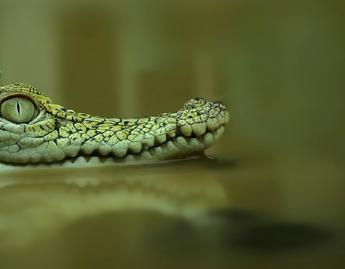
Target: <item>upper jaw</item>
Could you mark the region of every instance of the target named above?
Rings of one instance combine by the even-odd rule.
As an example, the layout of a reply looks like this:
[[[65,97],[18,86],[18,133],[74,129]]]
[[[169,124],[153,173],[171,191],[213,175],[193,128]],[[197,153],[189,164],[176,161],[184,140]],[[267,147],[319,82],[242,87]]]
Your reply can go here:
[[[154,144],[152,140],[149,146],[145,144],[145,141],[142,142],[142,150],[136,153],[131,151],[129,147],[129,153],[123,159],[127,161],[134,161],[143,160],[145,161],[155,159],[166,159],[184,156],[193,153],[202,152],[216,142],[224,132],[225,126],[229,121],[229,112],[224,109],[217,117],[209,118],[204,122],[197,123],[190,125],[184,125],[180,126],[177,124],[174,129],[169,130],[162,134],[156,135],[154,139]]]

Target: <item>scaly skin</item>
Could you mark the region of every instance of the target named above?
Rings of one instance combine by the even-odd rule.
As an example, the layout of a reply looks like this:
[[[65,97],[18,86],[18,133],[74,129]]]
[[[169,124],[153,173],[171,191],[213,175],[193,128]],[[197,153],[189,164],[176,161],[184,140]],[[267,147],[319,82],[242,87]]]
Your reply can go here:
[[[203,151],[214,143],[224,131],[224,126],[229,120],[229,114],[226,106],[218,102],[209,102],[201,98],[195,98],[186,103],[177,113],[167,113],[157,116],[129,119],[104,118],[68,110],[60,105],[52,103],[50,98],[31,86],[23,84],[12,84],[0,88],[0,104],[11,96],[23,96],[33,101],[36,105],[38,112],[37,117],[27,124],[19,124],[13,123],[0,116],[0,162],[17,164],[61,161],[81,156],[110,156],[117,161],[159,160],[178,157]]]

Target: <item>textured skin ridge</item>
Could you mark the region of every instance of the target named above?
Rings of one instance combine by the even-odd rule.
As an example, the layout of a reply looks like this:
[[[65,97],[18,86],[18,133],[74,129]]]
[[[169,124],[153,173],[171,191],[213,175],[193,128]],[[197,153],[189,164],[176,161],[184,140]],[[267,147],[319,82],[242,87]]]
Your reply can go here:
[[[179,111],[172,113],[165,113],[159,116],[126,119],[110,118],[103,118],[69,110],[60,105],[52,103],[51,99],[38,90],[29,85],[23,84],[12,84],[0,88],[0,103],[12,96],[22,96],[32,100],[38,110],[38,116],[27,124],[19,124],[13,123],[0,116],[0,161],[10,163],[28,163],[60,161],[82,155],[101,156],[113,156],[115,160],[146,160],[171,158],[204,150],[213,144],[223,132],[224,126],[229,120],[229,114],[226,106],[218,102],[209,102],[202,98],[194,98],[187,102]]]

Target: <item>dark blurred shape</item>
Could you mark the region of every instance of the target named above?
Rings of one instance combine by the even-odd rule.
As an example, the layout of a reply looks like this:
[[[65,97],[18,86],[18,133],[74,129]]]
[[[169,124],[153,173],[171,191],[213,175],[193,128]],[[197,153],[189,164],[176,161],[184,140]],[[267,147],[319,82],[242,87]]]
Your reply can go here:
[[[252,227],[242,234],[239,235],[235,240],[235,245],[241,248],[263,251],[282,251],[295,250],[301,248],[311,247],[327,241],[331,238],[331,234],[325,230],[308,224],[286,223],[273,223],[271,224],[261,225]]]
[[[223,208],[221,209],[213,210],[208,214],[213,218],[217,219],[220,221],[226,222],[243,223],[248,223],[250,226],[251,224],[260,222],[263,218],[263,216],[262,216],[256,212],[251,211],[242,209],[230,208]]]

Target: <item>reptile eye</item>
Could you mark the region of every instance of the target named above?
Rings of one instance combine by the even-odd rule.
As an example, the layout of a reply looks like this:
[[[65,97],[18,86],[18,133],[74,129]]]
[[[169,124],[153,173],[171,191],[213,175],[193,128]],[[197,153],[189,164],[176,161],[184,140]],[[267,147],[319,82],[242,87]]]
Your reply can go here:
[[[1,103],[1,116],[9,121],[16,123],[28,123],[33,120],[38,113],[36,106],[32,101],[27,98],[23,97],[19,96],[21,97],[15,97],[8,99]]]

